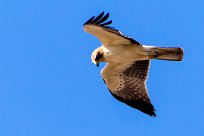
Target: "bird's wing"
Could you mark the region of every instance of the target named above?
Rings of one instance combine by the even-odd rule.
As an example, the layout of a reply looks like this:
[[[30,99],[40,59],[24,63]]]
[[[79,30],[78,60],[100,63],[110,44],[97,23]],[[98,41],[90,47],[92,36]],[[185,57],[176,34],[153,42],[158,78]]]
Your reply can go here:
[[[146,81],[148,74],[148,70],[150,65],[150,61],[148,60],[143,60],[141,61],[136,61],[131,63],[125,64],[120,64],[108,63],[101,73],[104,81],[113,96],[118,100],[149,115],[152,116],[156,116],[155,111],[154,113],[155,110],[148,96],[148,94],[146,86]]]
[[[131,44],[140,45],[140,43],[131,38],[128,37],[124,35],[118,30],[114,29],[114,28],[109,26],[112,22],[112,20],[105,22],[108,18],[109,17],[109,13],[108,12],[105,16],[103,11],[99,16],[96,17],[94,16],[91,18],[85,23],[84,24],[84,30],[89,33],[95,36],[102,42],[103,46],[107,47],[107,46],[111,45],[126,44]]]

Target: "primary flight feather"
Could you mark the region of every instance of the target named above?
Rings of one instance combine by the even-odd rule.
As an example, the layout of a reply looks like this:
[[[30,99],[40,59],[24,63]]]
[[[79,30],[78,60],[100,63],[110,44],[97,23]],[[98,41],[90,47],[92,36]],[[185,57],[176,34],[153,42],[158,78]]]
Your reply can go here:
[[[146,80],[148,75],[148,71],[150,66],[150,59],[156,59],[176,61],[181,61],[183,58],[183,50],[179,47],[159,47],[142,45],[142,44],[131,38],[122,34],[119,30],[109,26],[112,22],[112,20],[108,21],[109,13],[105,14],[105,16],[103,11],[101,14],[96,17],[94,16],[87,21],[84,25],[84,30],[89,33],[97,37],[102,43],[100,47],[93,51],[91,58],[93,63],[98,67],[100,62],[107,62],[106,66],[102,69],[101,74],[104,81],[113,96],[118,100],[149,115],[152,116],[156,116],[154,108],[149,98],[146,85]]]

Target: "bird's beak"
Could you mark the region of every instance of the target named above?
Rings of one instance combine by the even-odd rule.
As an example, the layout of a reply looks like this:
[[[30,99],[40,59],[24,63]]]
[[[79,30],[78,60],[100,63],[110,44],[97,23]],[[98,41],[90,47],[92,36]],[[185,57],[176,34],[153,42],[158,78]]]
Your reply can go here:
[[[98,68],[99,66],[99,62],[95,61],[93,62]]]
[[[96,62],[95,64],[98,68],[99,66],[99,62]]]

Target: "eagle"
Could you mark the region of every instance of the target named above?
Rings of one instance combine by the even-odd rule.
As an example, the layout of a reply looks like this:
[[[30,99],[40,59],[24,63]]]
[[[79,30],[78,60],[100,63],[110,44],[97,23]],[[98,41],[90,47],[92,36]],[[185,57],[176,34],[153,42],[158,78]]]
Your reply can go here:
[[[156,117],[155,110],[149,98],[147,89],[146,82],[150,65],[150,60],[153,59],[163,60],[178,61],[182,61],[184,52],[182,48],[178,47],[160,47],[150,46],[144,45],[137,41],[123,34],[118,30],[110,26],[113,20],[107,21],[109,17],[109,13],[105,14],[103,11],[100,15],[91,17],[88,21],[84,23],[83,27],[85,32],[89,33],[97,37],[101,41],[102,45],[93,51],[91,57],[92,62],[98,67],[100,62],[107,62],[106,66],[101,70],[101,75],[105,84],[112,95],[118,100],[128,105],[133,108],[137,109],[142,112],[152,116]]]

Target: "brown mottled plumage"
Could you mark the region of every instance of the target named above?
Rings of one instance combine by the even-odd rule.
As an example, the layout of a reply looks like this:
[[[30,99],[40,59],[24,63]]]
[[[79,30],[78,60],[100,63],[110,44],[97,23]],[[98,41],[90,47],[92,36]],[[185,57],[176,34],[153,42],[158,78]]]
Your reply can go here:
[[[135,40],[124,35],[119,31],[114,28],[109,26],[113,21],[104,22],[109,18],[109,13],[105,15],[103,11],[99,16],[90,18],[84,25],[84,30],[89,33],[97,37],[102,42],[102,46],[93,51],[91,59],[94,64],[98,66],[100,62],[107,62],[107,65],[102,69],[101,74],[105,83],[113,96],[118,100],[149,115],[152,116],[156,116],[154,108],[148,96],[146,85],[146,81],[150,64],[150,59],[157,59],[177,61],[181,61],[183,57],[183,50],[178,47],[164,47],[146,46],[141,44]]]

